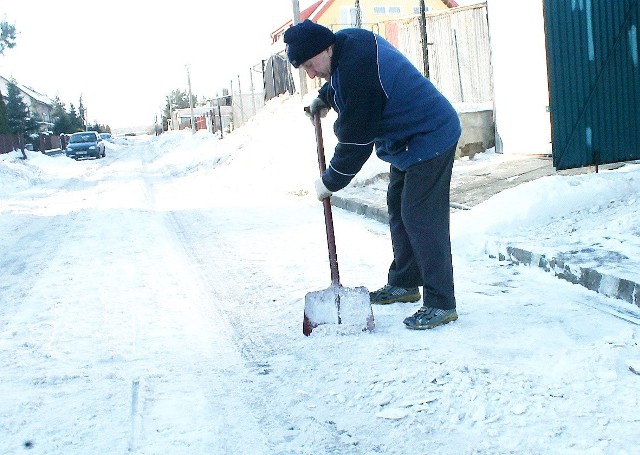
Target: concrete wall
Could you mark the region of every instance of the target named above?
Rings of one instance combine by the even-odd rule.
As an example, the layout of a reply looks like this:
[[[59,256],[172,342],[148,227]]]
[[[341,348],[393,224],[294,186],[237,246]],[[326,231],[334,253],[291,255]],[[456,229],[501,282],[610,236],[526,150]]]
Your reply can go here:
[[[495,126],[493,118],[493,110],[485,110],[458,112],[462,128],[462,132],[456,153],[456,158],[467,156],[472,159],[475,154],[482,152],[495,146]]]

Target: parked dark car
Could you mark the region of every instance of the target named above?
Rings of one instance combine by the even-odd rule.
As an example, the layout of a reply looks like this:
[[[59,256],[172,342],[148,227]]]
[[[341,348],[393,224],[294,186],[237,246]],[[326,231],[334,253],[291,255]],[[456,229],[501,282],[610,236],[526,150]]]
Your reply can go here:
[[[106,156],[105,146],[103,140],[97,132],[93,131],[87,131],[83,132],[74,133],[70,136],[66,151],[66,155],[77,160],[83,158],[93,157],[99,159]]]
[[[99,134],[102,139],[107,141],[110,142],[114,142],[112,135],[109,133],[101,133]]]

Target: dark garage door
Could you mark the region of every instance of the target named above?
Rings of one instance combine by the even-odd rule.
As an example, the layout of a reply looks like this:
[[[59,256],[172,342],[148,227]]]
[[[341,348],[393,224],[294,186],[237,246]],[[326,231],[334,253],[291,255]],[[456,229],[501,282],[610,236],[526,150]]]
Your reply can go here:
[[[640,28],[638,0],[544,0],[544,13],[548,63],[553,157],[554,166],[558,169],[564,169],[640,159],[640,88],[639,43]]]

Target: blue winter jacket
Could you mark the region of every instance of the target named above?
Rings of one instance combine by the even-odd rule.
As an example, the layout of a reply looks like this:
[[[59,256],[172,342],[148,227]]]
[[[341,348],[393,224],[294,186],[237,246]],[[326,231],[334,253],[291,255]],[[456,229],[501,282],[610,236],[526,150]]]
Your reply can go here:
[[[329,166],[323,175],[323,183],[330,191],[337,191],[345,187],[362,167],[371,154],[374,144],[379,158],[402,170],[422,161],[428,160],[448,151],[457,143],[461,132],[460,123],[456,112],[449,102],[417,68],[389,42],[370,31],[359,29],[346,29],[336,33],[336,41],[334,45],[330,80],[319,90],[319,97],[329,104],[338,114],[334,129],[338,142]]]

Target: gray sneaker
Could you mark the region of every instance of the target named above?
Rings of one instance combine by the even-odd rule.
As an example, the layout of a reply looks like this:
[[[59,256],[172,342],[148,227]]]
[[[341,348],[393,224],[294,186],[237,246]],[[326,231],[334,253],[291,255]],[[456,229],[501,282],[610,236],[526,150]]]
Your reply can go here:
[[[411,329],[420,330],[430,329],[457,320],[458,316],[455,308],[447,310],[423,306],[414,314],[404,319],[403,321],[407,328]]]
[[[387,284],[382,288],[370,293],[370,300],[372,304],[388,304],[396,302],[417,302],[421,297],[418,287],[407,288],[395,286]]]

